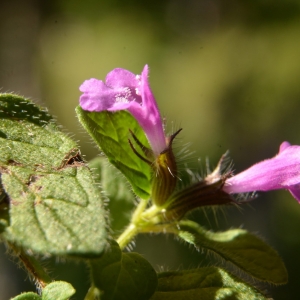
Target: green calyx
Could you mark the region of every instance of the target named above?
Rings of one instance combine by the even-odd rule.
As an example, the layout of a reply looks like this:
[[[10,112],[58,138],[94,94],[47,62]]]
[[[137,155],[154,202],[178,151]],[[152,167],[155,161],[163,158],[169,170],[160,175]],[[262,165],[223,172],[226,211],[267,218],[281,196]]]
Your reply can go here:
[[[212,173],[208,174],[205,178],[194,183],[187,187],[175,192],[171,196],[168,200],[165,206],[166,210],[164,214],[166,220],[179,220],[188,212],[198,207],[218,205],[232,204],[237,203],[230,195],[223,191],[223,187],[228,176],[230,176],[230,173],[221,174],[221,170],[223,166],[226,155],[223,155],[220,160],[216,168]]]
[[[204,180],[190,186],[173,194],[169,201],[165,215],[166,219],[171,220],[177,219],[181,219],[187,212],[192,210],[198,207],[205,206],[231,204],[236,203],[229,194],[225,193],[222,188],[225,182],[221,179],[213,183],[208,183]]]
[[[180,129],[169,137],[167,139],[167,146],[166,150],[159,154],[152,165],[153,173],[154,173],[152,183],[152,202],[157,206],[163,206],[172,194],[173,193],[177,183],[177,165],[175,157],[172,148],[172,143],[174,139],[182,129]]]

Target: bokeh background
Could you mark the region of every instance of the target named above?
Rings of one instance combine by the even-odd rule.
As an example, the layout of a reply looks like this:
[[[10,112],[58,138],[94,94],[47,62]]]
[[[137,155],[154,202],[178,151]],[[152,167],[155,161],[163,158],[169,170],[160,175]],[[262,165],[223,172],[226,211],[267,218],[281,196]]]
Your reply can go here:
[[[78,87],[84,80],[92,77],[104,79],[106,74],[115,67],[125,68],[139,75],[146,62],[151,68],[150,78],[151,86],[163,114],[167,118],[168,130],[183,127],[177,142],[178,149],[190,141],[191,157],[181,159],[195,169],[204,169],[205,158],[209,157],[211,165],[215,166],[220,156],[228,149],[234,162],[236,173],[258,161],[275,155],[281,142],[287,140],[294,144],[300,144],[300,2],[296,0],[279,1],[253,0],[153,0],[149,1],[131,0],[67,0],[63,1],[11,0],[0,2],[0,92],[14,92],[31,98],[40,105],[47,106],[61,125],[79,141],[82,152],[89,160],[99,153],[79,125],[74,110],[80,95]],[[240,226],[261,236],[281,254],[289,273],[289,284],[277,287],[259,283],[259,287],[277,299],[295,299],[299,298],[300,242],[300,205],[285,191],[277,191],[264,194],[241,210],[234,208],[205,214],[199,210],[192,216],[211,230],[222,230]],[[136,250],[148,258],[156,269],[175,270],[210,264],[205,253],[198,253],[179,243],[171,237],[157,236],[147,236],[136,239]],[[0,299],[5,300],[23,291],[36,290],[25,273],[15,265],[2,244],[0,258]],[[88,287],[88,273],[84,265],[72,262],[62,262],[53,259],[45,263],[57,279],[71,281],[78,290],[75,299],[82,299]]]

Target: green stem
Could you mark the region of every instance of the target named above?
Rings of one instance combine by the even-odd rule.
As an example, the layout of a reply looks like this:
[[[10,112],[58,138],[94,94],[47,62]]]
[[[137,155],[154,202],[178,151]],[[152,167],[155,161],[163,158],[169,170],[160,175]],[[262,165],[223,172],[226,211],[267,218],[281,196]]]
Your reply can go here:
[[[33,277],[35,281],[39,286],[39,287],[43,289],[46,285],[52,282],[52,280],[45,270],[36,259],[32,256],[28,254],[22,249],[12,244],[9,244],[9,246],[13,251],[16,256],[21,260],[25,268],[32,277]]]
[[[88,292],[85,297],[84,300],[91,300],[100,299],[100,292],[98,288],[94,286],[91,286],[88,291]]]
[[[138,222],[141,216],[141,215],[146,208],[148,203],[148,201],[144,200],[141,199],[140,203],[137,206],[133,214],[131,221],[131,223],[134,223]]]
[[[117,241],[121,249],[124,249],[133,239],[138,233],[138,225],[141,221],[141,216],[143,212],[146,208],[148,203],[146,200],[141,199],[132,216],[131,221],[129,225],[125,230],[119,237]]]
[[[159,227],[161,231],[162,226],[158,226],[156,229],[156,225],[160,223],[162,220],[159,214],[163,209],[154,205],[153,204],[150,208],[146,209],[147,205],[147,201],[141,200],[139,204],[133,214],[131,221],[129,225],[125,230],[119,237],[117,241],[121,249],[124,249],[133,239],[139,232],[156,232]]]
[[[148,201],[144,200],[140,200],[140,201],[132,215],[131,221],[129,225],[125,230],[119,237],[117,241],[119,245],[122,250],[132,241],[137,234],[142,232],[145,233],[154,232],[173,233],[173,234],[177,232],[176,225],[173,223],[166,223],[163,214],[166,209],[167,205],[163,206],[159,206],[153,205],[147,209]]]
[[[176,227],[176,224],[172,223],[168,224],[155,224],[151,226],[152,225],[150,225],[145,228],[143,228],[139,231],[142,233],[150,233],[148,232],[155,233],[165,233],[178,234],[178,230],[179,231]]]
[[[151,207],[144,212],[141,216],[142,219],[146,220],[150,220],[151,221],[147,223],[156,223],[161,221],[161,218],[157,219],[158,214],[162,211],[162,208],[160,207],[155,206],[157,205],[152,205]]]
[[[118,243],[121,249],[124,249],[133,239],[138,233],[138,229],[136,225],[132,223],[131,223],[119,237],[117,240]]]

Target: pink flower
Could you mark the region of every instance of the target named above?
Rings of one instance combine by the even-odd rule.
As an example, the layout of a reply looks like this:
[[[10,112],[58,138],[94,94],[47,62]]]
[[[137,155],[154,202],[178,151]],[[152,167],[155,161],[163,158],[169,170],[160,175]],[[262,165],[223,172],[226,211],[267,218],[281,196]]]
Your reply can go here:
[[[287,142],[283,142],[280,146],[279,153],[273,158],[265,160],[256,164],[244,171],[226,180],[223,190],[228,193],[242,193],[254,191],[266,191],[278,189],[288,189],[295,199],[300,203],[300,146],[291,145]]]
[[[80,91],[84,93],[80,96],[80,106],[85,110],[94,112],[98,112],[106,110],[112,112],[120,110],[128,110],[138,122],[143,129],[148,139],[153,151],[156,156],[166,149],[167,147],[162,121],[155,99],[151,91],[148,80],[148,66],[146,65],[143,70],[141,75],[136,75],[125,69],[117,68],[107,74],[105,82],[93,78],[85,81],[80,87]]]

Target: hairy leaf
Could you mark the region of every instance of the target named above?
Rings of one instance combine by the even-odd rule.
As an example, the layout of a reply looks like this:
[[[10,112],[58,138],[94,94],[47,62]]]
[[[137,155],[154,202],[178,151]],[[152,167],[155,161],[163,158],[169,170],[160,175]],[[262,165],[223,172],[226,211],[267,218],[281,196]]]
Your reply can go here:
[[[54,281],[46,286],[43,290],[42,293],[42,297],[37,294],[32,292],[23,293],[17,296],[10,300],[62,300],[66,300],[70,298],[76,292],[72,285],[69,283],[61,281]]]
[[[111,249],[106,253],[105,253],[101,259],[90,260],[92,278],[95,286],[99,288],[103,293],[101,296],[101,300],[125,300],[129,299],[142,300],[149,299],[156,289],[157,283],[157,277],[156,273],[148,261],[138,254],[136,253],[122,253],[117,243],[113,243]]]
[[[189,300],[212,300],[216,299],[221,300],[262,300],[266,299],[261,293],[244,282],[231,275],[222,269],[213,267],[207,267],[198,269],[178,272],[167,272],[158,274],[158,286],[156,292],[151,298],[151,300],[180,300],[184,299]]]
[[[52,299],[59,300],[65,300],[69,299],[72,295],[74,295],[76,291],[70,283],[61,281],[54,281],[46,286],[43,290],[42,295],[42,300],[54,300]]]
[[[11,299],[12,300],[42,300],[42,297],[37,294],[33,292],[27,292],[23,293]]]
[[[0,169],[2,186],[1,191],[2,196],[0,202],[0,228],[3,238],[10,242],[35,252],[49,254],[89,256],[101,254],[107,243],[105,212],[102,206],[101,193],[94,183],[93,175],[81,159],[77,145],[67,136],[61,132],[48,113],[25,99],[11,94],[1,94],[0,99]]]
[[[0,94],[0,161],[5,164],[11,163],[34,166],[38,169],[49,170],[62,167],[72,159],[78,158],[78,148],[75,142],[65,134],[61,132],[49,114],[45,110],[38,107],[27,100],[18,96],[10,94]]]
[[[260,280],[278,284],[283,284],[287,282],[288,276],[284,264],[276,251],[259,238],[243,229],[234,229],[223,232],[215,233],[207,231],[196,223],[191,221],[180,221],[180,229],[178,232],[179,237],[192,244],[198,249],[204,248],[210,250],[219,255],[224,259],[234,264],[247,273]]]
[[[107,157],[111,163],[117,167],[125,176],[131,184],[134,192],[140,197],[144,199],[148,199],[150,194],[151,182],[151,170],[150,166],[137,156],[131,148],[128,139],[131,139],[130,130],[133,132],[138,139],[145,147],[150,148],[146,137],[143,131],[131,114],[125,111],[111,112],[106,111],[100,112],[92,112],[84,111],[79,105],[76,109],[77,115],[81,123]]]

